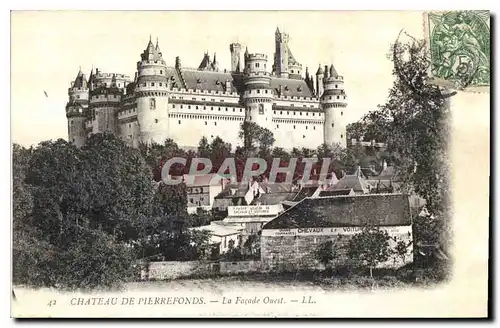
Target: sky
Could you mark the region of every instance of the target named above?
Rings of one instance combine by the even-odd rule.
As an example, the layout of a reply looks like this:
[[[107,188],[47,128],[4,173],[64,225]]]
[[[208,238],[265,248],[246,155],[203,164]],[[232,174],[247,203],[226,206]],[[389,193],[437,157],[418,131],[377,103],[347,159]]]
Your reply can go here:
[[[392,64],[387,55],[399,32],[403,29],[409,34],[417,38],[424,38],[422,13],[417,11],[243,11],[209,12],[179,11],[175,12],[145,11],[20,11],[11,13],[11,121],[12,141],[26,146],[33,145],[45,140],[62,138],[67,140],[67,121],[65,115],[65,106],[68,99],[67,90],[80,69],[88,76],[93,66],[104,72],[128,74],[133,79],[137,63],[151,36],[154,42],[158,39],[161,50],[168,66],[174,66],[176,56],[180,56],[183,67],[197,67],[207,50],[211,56],[216,53],[220,69],[230,69],[230,57],[229,44],[236,41],[249,48],[249,52],[266,53],[271,63],[274,52],[274,34],[277,27],[290,35],[289,46],[296,59],[314,75],[319,65],[334,64],[339,74],[344,76],[346,92],[350,100],[345,114],[347,122],[355,122],[369,111],[384,103],[393,82]]]

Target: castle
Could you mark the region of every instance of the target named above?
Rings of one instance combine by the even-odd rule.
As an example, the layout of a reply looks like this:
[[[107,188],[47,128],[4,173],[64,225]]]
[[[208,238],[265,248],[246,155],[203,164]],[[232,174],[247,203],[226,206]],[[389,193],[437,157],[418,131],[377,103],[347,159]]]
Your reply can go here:
[[[339,75],[333,65],[325,66],[319,65],[315,78],[294,58],[289,46],[289,36],[277,29],[275,35],[275,51],[273,64],[269,73],[267,55],[259,53],[248,53],[248,47],[242,55],[242,46],[238,43],[230,43],[231,61],[231,70],[220,70],[215,53],[212,59],[206,52],[197,69],[182,67],[180,58],[176,57],[174,67],[168,66],[164,60],[157,40],[155,46],[150,39],[137,64],[137,70],[133,82],[127,74],[107,73],[92,69],[88,80],[80,70],[68,91],[69,100],[66,106],[69,141],[80,147],[85,144],[87,136],[94,133],[108,132],[118,135],[131,146],[137,147],[140,142],[151,143],[162,143],[170,137],[182,148],[196,148],[201,138],[206,137],[209,141],[218,136],[235,146],[242,142],[237,138],[241,123],[245,121],[253,122],[272,131],[275,138],[275,146],[290,149],[297,147],[317,148],[322,143],[330,144],[338,143],[346,147],[346,134],[343,116],[347,101],[343,77]]]

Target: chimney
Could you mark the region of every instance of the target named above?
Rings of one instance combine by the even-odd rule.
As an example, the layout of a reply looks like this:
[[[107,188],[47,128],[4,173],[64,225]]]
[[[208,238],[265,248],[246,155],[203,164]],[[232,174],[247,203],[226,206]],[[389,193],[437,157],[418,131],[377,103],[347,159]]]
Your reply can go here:
[[[181,68],[181,64],[180,57],[178,56],[176,56],[175,63],[175,67],[176,69],[180,69]]]

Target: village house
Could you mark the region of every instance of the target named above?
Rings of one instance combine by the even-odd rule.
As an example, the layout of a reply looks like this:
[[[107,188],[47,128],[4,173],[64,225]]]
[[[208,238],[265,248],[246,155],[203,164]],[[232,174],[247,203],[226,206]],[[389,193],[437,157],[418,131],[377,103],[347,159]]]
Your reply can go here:
[[[236,248],[241,244],[242,240],[242,232],[244,228],[238,225],[230,224],[226,224],[219,221],[213,221],[208,225],[190,228],[191,231],[207,231],[210,235],[210,244],[218,250],[219,254],[224,254],[232,247]]]
[[[306,198],[294,206],[285,211],[263,226],[261,237],[261,260],[263,265],[271,269],[278,269],[317,268],[321,265],[315,256],[315,252],[321,244],[327,241],[332,241],[341,250],[355,233],[359,233],[364,225],[371,225],[387,231],[392,238],[390,242],[390,247],[395,247],[397,241],[403,241],[409,245],[407,255],[404,260],[394,256],[382,266],[398,267],[413,261],[413,245],[409,242],[413,241],[412,224],[412,218],[408,196],[401,194],[365,194],[365,195]],[[344,264],[350,262],[344,251],[340,251],[337,258],[333,261]]]
[[[201,209],[207,211],[211,210],[216,196],[222,191],[225,181],[223,177],[213,173],[214,174],[194,175],[184,175],[183,180],[186,184],[188,213],[196,213],[198,209]]]

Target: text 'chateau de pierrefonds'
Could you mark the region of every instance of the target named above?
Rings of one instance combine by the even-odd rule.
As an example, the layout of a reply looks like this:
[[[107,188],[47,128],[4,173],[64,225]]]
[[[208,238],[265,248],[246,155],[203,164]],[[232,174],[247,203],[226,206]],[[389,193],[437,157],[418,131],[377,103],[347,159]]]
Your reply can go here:
[[[174,67],[167,66],[157,40],[156,45],[150,40],[141,56],[133,81],[125,74],[105,73],[93,68],[88,79],[80,70],[68,91],[69,99],[66,107],[69,141],[81,147],[90,134],[105,132],[116,134],[130,145],[136,147],[141,142],[149,143],[153,142],[162,143],[170,137],[182,148],[195,148],[203,136],[210,141],[217,136],[234,145],[240,144],[238,132],[243,121],[253,122],[272,131],[276,140],[274,145],[287,149],[298,147],[316,148],[323,143],[331,144],[338,143],[346,147],[346,132],[343,117],[347,102],[347,96],[344,90],[344,81],[333,65],[319,66],[315,78],[294,58],[289,46],[289,36],[277,29],[275,35],[275,51],[273,64],[269,73],[267,55],[259,53],[249,53],[248,47],[243,54],[240,43],[230,43],[231,61],[231,70],[220,69],[215,54],[212,59],[206,52],[198,68],[182,68],[180,57],[176,57]]]

